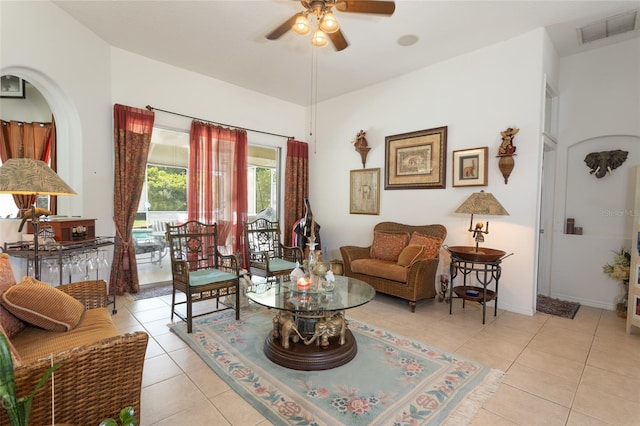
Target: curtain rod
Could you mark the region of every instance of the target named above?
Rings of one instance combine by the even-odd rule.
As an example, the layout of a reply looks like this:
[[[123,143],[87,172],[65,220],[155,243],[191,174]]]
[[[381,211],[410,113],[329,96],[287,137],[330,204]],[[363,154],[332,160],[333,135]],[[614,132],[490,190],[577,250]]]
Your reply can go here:
[[[231,127],[242,130],[258,133],[274,136],[281,137],[288,139],[296,139],[292,136],[288,136],[269,132],[258,130],[241,127],[222,123],[215,122],[179,113],[165,110],[157,108],[147,105],[146,108],[151,111],[153,110],[175,115],[193,119],[201,121],[206,123],[219,125],[224,126]]]

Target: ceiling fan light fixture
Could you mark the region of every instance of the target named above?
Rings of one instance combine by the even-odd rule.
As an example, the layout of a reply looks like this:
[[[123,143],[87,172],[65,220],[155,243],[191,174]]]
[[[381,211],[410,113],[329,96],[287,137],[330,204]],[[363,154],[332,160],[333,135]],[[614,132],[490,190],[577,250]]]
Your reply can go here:
[[[331,12],[326,12],[322,18],[319,24],[319,28],[324,32],[329,34],[337,32],[339,29],[339,25],[336,19],[334,14]]]
[[[328,39],[327,35],[321,30],[319,29],[314,32],[314,33],[311,40],[312,44],[317,47],[323,47],[327,45],[328,43]]]
[[[303,35],[307,35],[310,31],[310,25],[308,20],[306,16],[304,15],[298,15],[292,28],[292,30],[298,34]]]

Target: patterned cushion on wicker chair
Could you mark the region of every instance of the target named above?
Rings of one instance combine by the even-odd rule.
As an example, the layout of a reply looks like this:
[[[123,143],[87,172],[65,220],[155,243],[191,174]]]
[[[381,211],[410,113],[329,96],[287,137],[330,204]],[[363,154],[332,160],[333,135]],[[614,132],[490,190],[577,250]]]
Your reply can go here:
[[[56,331],[67,331],[72,329],[77,325],[85,311],[84,305],[79,301],[54,287],[36,280],[26,275],[21,283],[10,288],[1,295],[0,302],[5,308],[18,317],[28,323],[47,330]]]
[[[0,323],[5,334],[9,339],[25,328],[25,323],[16,317],[0,305]],[[0,295],[8,289],[16,284],[15,277],[10,262],[9,255],[5,253],[0,253]]]

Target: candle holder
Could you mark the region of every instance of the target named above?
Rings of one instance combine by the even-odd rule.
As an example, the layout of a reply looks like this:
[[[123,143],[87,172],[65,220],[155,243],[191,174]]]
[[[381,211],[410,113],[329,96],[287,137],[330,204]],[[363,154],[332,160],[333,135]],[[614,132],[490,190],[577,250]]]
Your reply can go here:
[[[296,282],[298,291],[306,292],[310,289],[311,281],[312,280],[308,277],[302,277],[298,279],[297,284]]]

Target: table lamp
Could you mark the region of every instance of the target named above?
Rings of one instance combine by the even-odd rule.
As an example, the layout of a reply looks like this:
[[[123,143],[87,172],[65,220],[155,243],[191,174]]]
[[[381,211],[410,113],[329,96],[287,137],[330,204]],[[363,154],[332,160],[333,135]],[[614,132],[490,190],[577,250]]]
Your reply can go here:
[[[36,201],[38,195],[77,195],[44,161],[25,158],[14,158],[6,161],[0,167],[0,193],[4,193],[30,195],[35,195]],[[34,205],[31,210],[34,239],[34,276],[38,281],[40,278],[40,273],[38,252],[39,248],[38,241],[38,232],[39,218]]]
[[[475,248],[477,253],[479,242],[484,242],[484,234],[488,234],[489,221],[486,221],[486,228],[481,221],[477,223],[474,228],[473,223],[473,218],[474,214],[489,215],[497,215],[508,216],[509,214],[506,210],[497,200],[494,196],[481,190],[482,191],[471,194],[454,212],[457,213],[471,214],[470,225],[468,231],[473,233],[473,237],[476,242]]]

